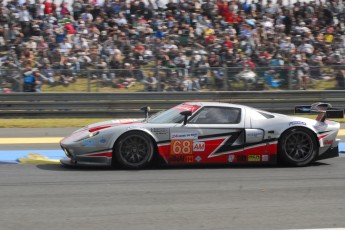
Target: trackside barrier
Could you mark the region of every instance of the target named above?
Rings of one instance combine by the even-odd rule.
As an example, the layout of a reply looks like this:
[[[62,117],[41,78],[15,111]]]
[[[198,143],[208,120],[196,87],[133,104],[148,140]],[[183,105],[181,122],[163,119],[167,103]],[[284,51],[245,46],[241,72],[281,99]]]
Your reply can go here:
[[[60,65],[47,69],[38,68],[40,74],[37,81],[33,82],[32,74],[32,70],[28,71],[16,69],[7,69],[4,65],[0,69],[0,92],[103,92],[120,92],[124,90],[132,92],[171,92],[194,91],[198,92],[205,91],[245,91],[294,90],[302,89],[313,90],[327,89],[325,90],[345,89],[345,65],[323,66],[310,66],[288,65],[284,66],[276,65],[273,60],[268,66],[257,66],[253,69],[241,62],[236,67],[228,67],[224,64],[220,67],[209,67],[204,63],[200,63],[199,67],[193,65],[182,68],[171,68],[152,66],[153,67],[143,66],[138,69],[132,67],[123,69],[97,69],[92,65],[84,65],[80,66],[72,62],[69,69],[60,69]]]
[[[16,93],[0,94],[0,117],[5,118],[56,118],[60,117],[79,118],[99,118],[104,117],[111,118],[131,118],[144,117],[143,112],[138,109],[144,106],[149,105],[154,112],[166,109],[183,102],[188,101],[203,101],[224,102],[242,104],[269,111],[289,114],[293,114],[295,106],[310,104],[317,102],[330,102],[334,107],[341,108],[345,108],[345,91],[340,90],[324,91],[309,91],[300,90],[296,91],[241,91],[221,92],[217,91],[207,92],[163,92],[165,93],[153,92],[123,93]]]

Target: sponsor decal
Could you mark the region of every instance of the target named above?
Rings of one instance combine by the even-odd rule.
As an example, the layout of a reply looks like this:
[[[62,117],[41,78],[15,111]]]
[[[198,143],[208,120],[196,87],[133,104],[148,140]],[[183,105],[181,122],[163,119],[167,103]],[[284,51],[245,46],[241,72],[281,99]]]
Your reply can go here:
[[[194,159],[198,162],[199,162],[203,159],[199,156],[198,156]]]
[[[137,130],[146,130],[146,128],[138,126],[131,126],[126,129],[128,130],[134,130],[132,129]]]
[[[173,107],[173,109],[181,111],[191,111],[192,113],[196,111],[196,110],[201,107],[197,105],[181,104],[180,105]]]
[[[193,152],[193,140],[172,140],[171,142],[171,146],[170,153],[173,154],[184,154],[184,155],[188,154],[192,154]]]
[[[184,162],[185,161],[185,157],[182,155],[173,155],[175,156],[171,156],[168,160],[171,162]]]
[[[193,142],[193,152],[200,152],[205,151],[205,142]]]
[[[246,161],[246,156],[244,155],[237,155],[237,161],[241,162]]]
[[[106,144],[107,140],[103,137],[99,140],[99,144],[100,144],[103,145],[101,144]]]
[[[257,137],[262,135],[264,133],[260,132],[256,132],[252,133],[248,132],[250,133],[245,134],[249,137]]]
[[[119,120],[112,120],[111,122],[115,124],[119,123],[122,124],[135,122],[136,121],[140,121],[137,119],[123,119]]]
[[[228,157],[228,162],[233,162],[235,158],[236,157],[232,154],[231,153]]]
[[[262,161],[265,162],[269,161],[269,155],[262,155]]]
[[[175,155],[173,156],[172,156],[168,159],[170,162],[179,163],[184,163],[182,162],[188,163],[192,163],[194,162],[194,158],[195,157],[191,156]]]
[[[96,141],[94,140],[86,139],[88,140],[83,140],[82,142],[82,146],[87,147],[95,147],[96,145]]]
[[[159,135],[164,135],[168,134],[169,130],[168,128],[151,128],[151,132],[152,132]]]
[[[248,155],[248,162],[256,162],[260,161],[260,155]]]
[[[289,122],[289,126],[301,125],[305,126],[307,124],[305,122],[299,121],[292,121],[294,122]]]
[[[333,144],[333,140],[324,140],[323,144],[324,142],[324,145],[332,145]]]
[[[198,139],[198,133],[196,132],[190,132],[188,133],[171,133],[171,139],[174,140],[186,140],[193,139],[191,140],[195,139]]]
[[[185,160],[186,158],[186,163],[193,163],[194,161],[194,157],[192,156],[186,156]]]

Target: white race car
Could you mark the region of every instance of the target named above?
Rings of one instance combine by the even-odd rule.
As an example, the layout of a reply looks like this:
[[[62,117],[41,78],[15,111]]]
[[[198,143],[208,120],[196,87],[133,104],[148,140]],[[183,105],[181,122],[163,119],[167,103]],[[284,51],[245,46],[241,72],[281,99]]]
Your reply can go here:
[[[326,103],[317,103],[310,106],[296,107],[296,111],[308,112],[313,111],[319,114],[316,120],[267,112],[243,105],[211,102],[187,102],[148,117],[148,107],[145,107],[146,118],[141,120],[114,120],[93,124],[80,129],[63,139],[60,143],[68,158],[62,159],[61,162],[66,165],[119,165],[125,168],[136,169],[147,167],[155,159],[160,159],[168,165],[185,164],[272,164],[281,163],[292,166],[305,166],[314,161],[338,156],[338,141],[336,138],[341,124],[326,119],[329,118],[343,117],[343,110],[332,109],[331,105]]]

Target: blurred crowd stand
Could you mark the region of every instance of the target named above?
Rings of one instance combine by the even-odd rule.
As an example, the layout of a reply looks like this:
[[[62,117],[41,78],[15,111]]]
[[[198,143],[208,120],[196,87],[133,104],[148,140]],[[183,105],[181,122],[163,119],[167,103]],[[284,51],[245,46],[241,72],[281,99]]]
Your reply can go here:
[[[297,89],[313,89],[325,84],[328,88],[344,89],[345,41],[345,9],[343,0],[287,1],[284,5],[282,0],[190,0],[129,0],[85,0],[63,1],[58,4],[51,0],[9,0],[0,2],[0,75],[2,92],[40,92],[45,89],[53,90],[62,85],[65,89],[78,90],[76,85],[83,84],[82,90],[94,91],[93,87],[102,90],[121,89],[155,91],[244,90]]]

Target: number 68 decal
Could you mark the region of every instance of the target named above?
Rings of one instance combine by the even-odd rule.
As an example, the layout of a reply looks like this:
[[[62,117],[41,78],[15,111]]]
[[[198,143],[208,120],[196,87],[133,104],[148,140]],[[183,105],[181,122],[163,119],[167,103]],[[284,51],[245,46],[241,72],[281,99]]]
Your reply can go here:
[[[193,140],[172,140],[171,143],[171,151],[170,149],[171,154],[192,154],[193,150]]]

